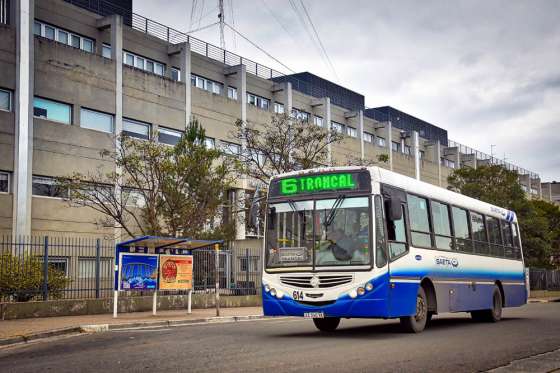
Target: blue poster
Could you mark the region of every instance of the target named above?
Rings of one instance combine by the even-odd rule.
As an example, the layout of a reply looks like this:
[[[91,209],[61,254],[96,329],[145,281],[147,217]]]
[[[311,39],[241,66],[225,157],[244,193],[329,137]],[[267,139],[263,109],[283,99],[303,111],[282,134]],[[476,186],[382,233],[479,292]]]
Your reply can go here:
[[[158,255],[142,254],[132,254],[122,253],[121,258],[120,285],[120,290],[153,290],[157,289],[158,268]]]

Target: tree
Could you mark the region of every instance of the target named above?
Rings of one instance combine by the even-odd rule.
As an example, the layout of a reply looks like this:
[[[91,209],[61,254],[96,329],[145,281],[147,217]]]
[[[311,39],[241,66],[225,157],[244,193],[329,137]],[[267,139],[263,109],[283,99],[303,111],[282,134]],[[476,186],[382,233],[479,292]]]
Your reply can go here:
[[[150,140],[139,140],[122,134],[119,140],[121,145],[115,150],[102,150],[101,157],[113,161],[119,171],[111,171],[107,172],[100,168],[87,174],[75,173],[58,179],[59,187],[68,189],[68,201],[72,206],[88,207],[100,213],[102,217],[98,223],[107,226],[122,228],[130,237],[138,234],[195,237],[206,236],[211,233],[227,236],[232,234],[232,229],[220,217],[226,191],[230,186],[235,176],[235,164],[231,158],[224,157],[219,150],[206,148],[205,143],[205,130],[194,119],[175,146],[169,146],[155,141],[156,136],[151,136]]]
[[[500,165],[483,165],[475,169],[467,167],[454,170],[448,178],[449,189],[456,191],[469,196],[516,212],[518,219],[526,262],[528,266],[551,267],[551,257],[555,252],[560,254],[560,208],[556,205],[542,200],[529,200],[519,183],[519,176],[517,172],[508,170]]]
[[[284,114],[280,115],[273,115],[270,122],[260,126],[238,120],[235,125],[236,129],[232,136],[245,145],[246,149],[240,154],[240,160],[244,173],[248,176],[258,180],[265,184],[275,175],[296,170],[311,168],[327,163],[329,144],[333,144],[341,141],[344,136],[340,133],[301,121]]]

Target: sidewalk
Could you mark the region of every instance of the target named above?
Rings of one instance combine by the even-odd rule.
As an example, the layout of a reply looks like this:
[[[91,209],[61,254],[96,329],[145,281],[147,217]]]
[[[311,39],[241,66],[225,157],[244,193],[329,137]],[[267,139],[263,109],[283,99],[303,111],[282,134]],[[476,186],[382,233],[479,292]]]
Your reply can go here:
[[[27,319],[10,320],[0,321],[0,340],[20,336],[25,336],[48,331],[88,325],[107,324],[117,324],[132,323],[173,321],[182,320],[186,321],[207,319],[216,316],[216,311],[213,307],[212,309],[193,309],[191,314],[187,314],[186,310],[158,311],[156,316],[153,316],[151,311],[147,312],[125,313],[119,314],[118,318],[114,319],[111,314],[54,317]],[[222,308],[219,315],[223,317],[240,316],[251,316],[263,314],[261,307],[238,307],[236,308]]]

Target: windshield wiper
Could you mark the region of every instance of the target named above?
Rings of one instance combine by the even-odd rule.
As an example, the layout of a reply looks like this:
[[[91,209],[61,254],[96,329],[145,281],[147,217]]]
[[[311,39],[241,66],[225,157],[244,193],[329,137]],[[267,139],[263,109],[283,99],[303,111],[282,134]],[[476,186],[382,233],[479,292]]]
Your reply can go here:
[[[330,210],[325,221],[325,228],[328,228],[332,223],[335,217],[337,211],[340,206],[346,197],[344,194],[342,194],[338,196]]]

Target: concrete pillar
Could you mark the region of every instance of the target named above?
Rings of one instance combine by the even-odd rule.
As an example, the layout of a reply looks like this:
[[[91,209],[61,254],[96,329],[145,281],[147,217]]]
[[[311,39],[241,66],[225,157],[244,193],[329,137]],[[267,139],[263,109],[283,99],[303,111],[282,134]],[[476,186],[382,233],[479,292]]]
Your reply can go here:
[[[324,123],[325,127],[329,132],[332,131],[331,120],[331,106],[330,97],[324,97],[323,100],[323,110]],[[327,162],[329,166],[332,166],[332,145],[330,142],[327,147]]]
[[[389,168],[392,172],[393,170],[393,166],[392,137],[392,124],[390,120],[386,126],[387,132],[387,140],[386,144],[388,149],[389,163]]]
[[[364,119],[363,110],[359,110],[358,115],[358,124],[359,128],[360,144],[361,160],[363,161],[365,156],[364,147]]]
[[[191,91],[192,87],[190,78],[191,76],[191,51],[189,43],[181,43],[180,61],[181,79],[184,84],[184,90],[185,100],[184,104],[185,114],[185,124],[186,128],[189,124],[192,116],[192,100]],[[225,94],[227,95],[227,86],[225,86],[224,89]]]
[[[460,150],[457,146],[456,155],[455,153],[456,159],[456,163],[455,161],[456,166],[455,168],[457,169],[461,168],[461,155]]]
[[[115,114],[114,118],[115,140],[115,148],[118,152],[121,147],[120,137],[123,129],[123,44],[123,20],[121,15],[111,15],[110,18],[111,44],[111,57],[115,64]],[[115,171],[119,178],[119,182],[115,186],[115,195],[120,197],[121,191],[120,184],[122,184],[122,167],[115,165]],[[122,229],[118,227],[115,227],[114,235],[116,240],[121,240]]]
[[[419,138],[419,134],[417,131],[413,131],[413,150],[414,154],[415,170],[415,178],[420,181],[420,165]]]
[[[436,150],[435,154],[436,158],[436,162],[438,166],[438,184],[441,188],[442,184],[442,174],[441,155],[441,144],[440,140],[437,140],[436,145]]]
[[[285,82],[284,85],[284,106],[285,114],[289,116],[293,115],[292,114],[293,102],[292,83],[290,82]]]
[[[33,107],[34,85],[34,39],[33,32],[34,10],[34,0],[13,1],[15,5],[14,18],[16,26],[16,91],[14,95],[15,107],[14,163],[13,212],[12,232],[15,236],[31,234],[32,173],[33,145]]]
[[[245,128],[247,121],[247,80],[246,65],[239,65],[235,67],[236,73],[236,82],[238,93],[238,98],[240,105],[240,119]],[[247,177],[244,176],[242,180],[242,188],[237,190],[236,189],[235,197],[238,214],[236,216],[236,240],[242,240],[246,238],[246,230],[244,206],[245,196],[245,190],[248,186],[248,182]],[[242,152],[246,152],[246,142],[241,143]]]

